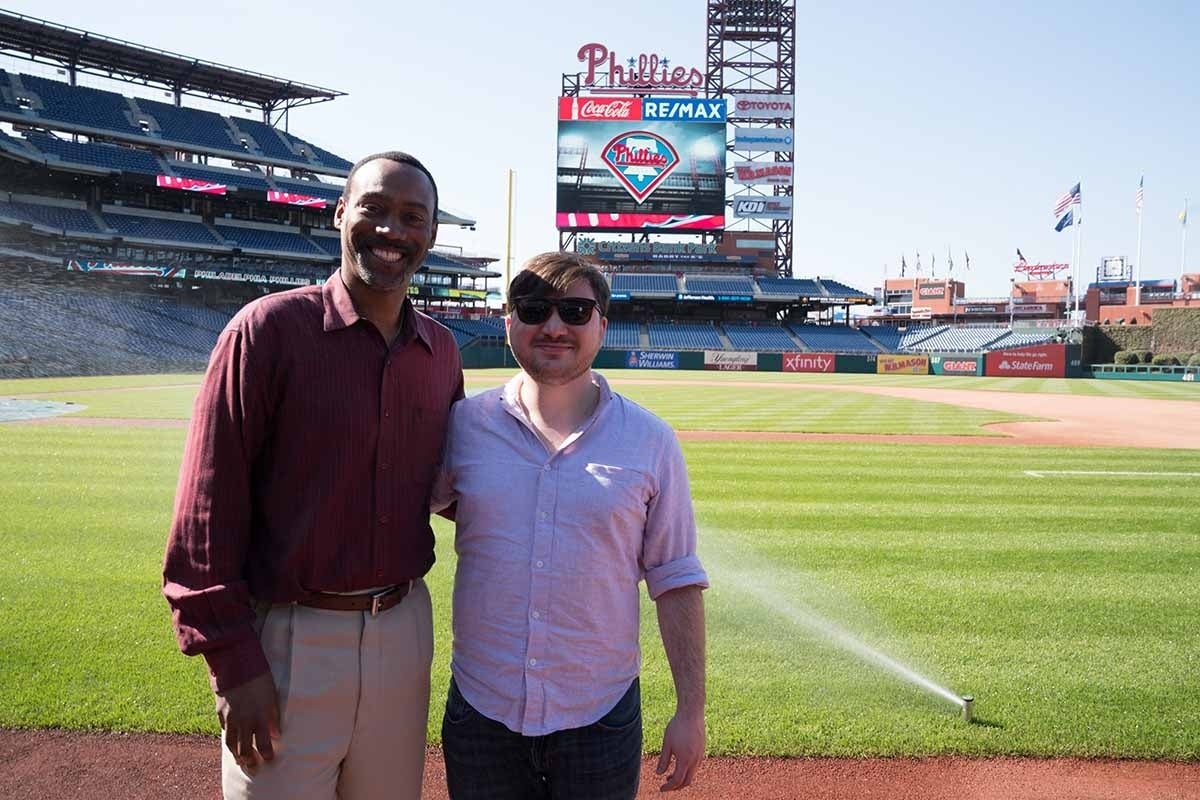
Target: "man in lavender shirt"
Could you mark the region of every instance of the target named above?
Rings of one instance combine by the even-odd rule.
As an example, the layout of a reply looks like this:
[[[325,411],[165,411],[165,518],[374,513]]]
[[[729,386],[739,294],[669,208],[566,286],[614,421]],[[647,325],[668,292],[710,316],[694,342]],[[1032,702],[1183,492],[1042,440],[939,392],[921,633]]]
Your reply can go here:
[[[433,501],[435,510],[457,501],[452,676],[442,729],[449,793],[454,800],[540,798],[590,800],[634,798],[638,785],[642,737],[639,681],[639,581],[644,578],[656,606],[660,632],[675,684],[677,711],[665,730],[658,774],[675,764],[662,789],[681,789],[692,782],[705,751],[704,625],[702,591],[709,583],[696,554],[696,532],[684,459],[672,430],[654,415],[612,391],[603,377],[589,369],[607,330],[608,285],[592,263],[575,255],[555,252],[533,257],[509,287],[508,337],[522,371],[504,387],[459,402],[452,408],[445,458]]]

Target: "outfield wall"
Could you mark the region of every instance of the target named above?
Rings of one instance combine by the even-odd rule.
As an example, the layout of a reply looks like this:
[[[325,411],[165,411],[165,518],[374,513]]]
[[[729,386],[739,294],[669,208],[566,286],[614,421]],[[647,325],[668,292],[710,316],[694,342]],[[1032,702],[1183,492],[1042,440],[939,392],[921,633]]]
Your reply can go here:
[[[677,370],[740,371],[813,373],[991,376],[996,377],[1088,377],[1091,373],[1083,368],[1080,345],[1043,344],[1026,347],[978,353],[910,353],[844,354],[819,352],[759,353],[744,351],[679,351],[658,349],[632,350],[601,350],[593,364],[598,369]],[[464,368],[517,367],[514,357],[505,345],[471,345],[462,351]]]

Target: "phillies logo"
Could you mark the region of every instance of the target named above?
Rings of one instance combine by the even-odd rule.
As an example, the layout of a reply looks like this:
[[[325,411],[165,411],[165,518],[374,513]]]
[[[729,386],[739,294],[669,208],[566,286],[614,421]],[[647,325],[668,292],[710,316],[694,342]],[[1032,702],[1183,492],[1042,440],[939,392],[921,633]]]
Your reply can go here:
[[[679,155],[672,145],[659,135],[646,131],[634,131],[621,134],[612,139],[602,150],[601,159],[634,199],[640,204],[658,188],[679,163]]]

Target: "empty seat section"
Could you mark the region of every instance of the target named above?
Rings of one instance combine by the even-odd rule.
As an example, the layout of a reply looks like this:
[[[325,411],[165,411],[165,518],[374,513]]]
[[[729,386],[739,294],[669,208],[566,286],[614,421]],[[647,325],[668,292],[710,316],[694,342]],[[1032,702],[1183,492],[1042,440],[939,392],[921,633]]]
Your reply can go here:
[[[635,349],[640,347],[640,324],[635,321],[609,319],[608,325],[604,341],[603,347],[613,349]]]
[[[676,349],[725,349],[715,329],[711,324],[685,323],[665,323],[657,322],[648,324],[648,330],[650,347]]]
[[[744,277],[720,277],[698,276],[686,276],[684,280],[686,293],[752,295],[754,290],[752,279]]]
[[[163,139],[195,144],[216,149],[230,151],[243,149],[240,144],[235,143],[228,125],[222,116],[215,113],[192,108],[172,105],[139,98],[137,102],[140,109],[145,113],[153,117],[160,127],[159,134]]]
[[[142,133],[141,129],[133,125],[127,115],[131,110],[127,102],[121,95],[88,87],[74,86],[58,81],[22,74],[21,81],[26,88],[40,98],[45,107],[38,114],[44,118],[99,129],[121,132],[127,134]]]
[[[236,118],[235,122],[238,128],[250,135],[257,144],[261,152],[268,157],[302,163],[307,163],[306,159],[291,151],[280,138],[275,128],[264,123],[255,120]]]
[[[166,241],[213,245],[224,244],[215,239],[205,225],[199,220],[190,221],[174,218],[164,218],[106,212],[102,216],[107,225],[125,237]]]
[[[773,294],[789,296],[818,296],[822,294],[816,284],[810,280],[799,279],[765,278],[759,277],[757,281],[760,291],[766,294]]]
[[[102,233],[88,210],[30,203],[0,201],[0,216],[59,230]]]
[[[878,348],[858,330],[845,325],[803,325],[789,324],[788,329],[811,350],[833,352],[879,352]]]
[[[761,326],[739,325],[725,323],[723,327],[726,334],[735,350],[770,351],[776,351],[783,352],[797,350],[797,344],[783,328],[775,326]]]
[[[279,190],[323,199],[332,204],[336,203],[342,194],[342,188],[338,185],[283,179],[275,176],[274,181]]]
[[[237,227],[218,224],[214,226],[223,237],[236,243],[241,249],[327,256],[298,232],[291,232],[272,229]]]
[[[820,283],[830,295],[839,297],[850,296],[870,296],[860,290],[853,288],[834,280],[828,279],[819,279]]]
[[[939,351],[960,352],[972,352],[984,349],[999,338],[1007,333],[1007,329],[989,328],[949,328],[914,345],[908,349],[920,352],[935,352]]]
[[[678,282],[675,275],[655,274],[617,273],[612,276],[611,287],[612,292],[636,294],[674,294],[678,292]]]
[[[160,174],[163,170],[157,158],[150,152],[122,146],[98,143],[79,143],[61,140],[45,134],[27,133],[27,139],[44,154],[58,156],[62,161],[106,168],[111,170],[133,172],[148,174]]]
[[[247,171],[228,171],[207,169],[173,162],[171,165],[174,172],[181,177],[189,178],[216,183],[241,189],[255,190],[265,192],[269,188],[264,175]]]

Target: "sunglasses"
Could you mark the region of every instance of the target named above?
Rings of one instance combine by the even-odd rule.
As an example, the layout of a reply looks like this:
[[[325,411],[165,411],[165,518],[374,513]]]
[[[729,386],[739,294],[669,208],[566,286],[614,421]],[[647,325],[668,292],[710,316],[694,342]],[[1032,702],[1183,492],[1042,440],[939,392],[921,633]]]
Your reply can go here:
[[[560,319],[566,324],[574,326],[586,325],[591,319],[593,310],[598,309],[598,302],[592,299],[577,297],[550,298],[532,297],[514,298],[512,305],[520,321],[528,325],[537,325],[546,322],[549,318],[552,310],[557,310]]]

